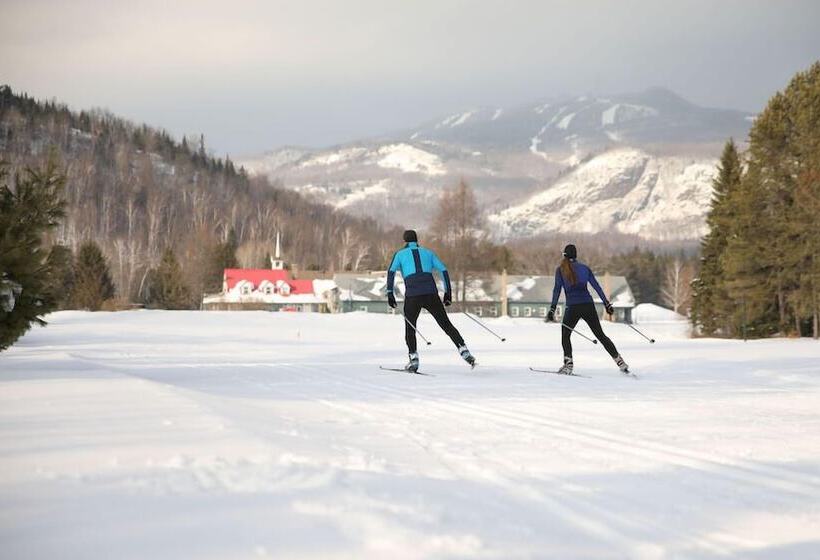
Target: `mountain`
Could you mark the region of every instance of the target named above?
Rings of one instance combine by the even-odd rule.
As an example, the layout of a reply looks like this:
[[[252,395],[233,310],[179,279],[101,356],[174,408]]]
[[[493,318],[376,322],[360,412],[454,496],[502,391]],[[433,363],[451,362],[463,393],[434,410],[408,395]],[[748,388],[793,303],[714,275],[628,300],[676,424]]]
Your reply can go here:
[[[492,215],[489,219],[503,238],[577,232],[593,234],[612,231],[659,241],[684,241],[701,237],[706,232],[702,214],[711,197],[711,183],[716,171],[712,161],[679,156],[657,157],[635,148],[621,148],[608,151],[592,159],[563,177],[549,188],[533,196],[525,202]]]
[[[442,189],[464,177],[473,187],[500,239],[560,231],[629,232],[654,241],[690,239],[700,235],[709,199],[711,172],[720,144],[730,137],[745,138],[754,116],[738,111],[698,107],[665,89],[653,88],[642,92],[601,97],[574,97],[552,98],[513,108],[480,107],[451,114],[395,134],[320,150],[287,147],[242,162],[248,170],[280,181],[282,185],[352,213],[372,217],[386,224],[424,226],[430,221]],[[617,208],[605,219],[590,219],[586,212],[575,212],[569,225],[556,225],[551,217],[567,199],[568,190],[577,206]],[[616,203],[606,198],[626,192],[633,195]],[[638,167],[620,167],[626,158]],[[649,215],[658,209],[665,209],[656,218]]]

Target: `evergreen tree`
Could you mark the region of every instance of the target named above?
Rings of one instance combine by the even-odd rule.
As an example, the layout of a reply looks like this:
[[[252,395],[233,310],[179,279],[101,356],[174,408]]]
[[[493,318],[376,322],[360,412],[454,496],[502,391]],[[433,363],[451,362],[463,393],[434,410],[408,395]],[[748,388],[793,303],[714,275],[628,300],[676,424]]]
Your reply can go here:
[[[149,304],[153,307],[175,310],[184,309],[190,309],[192,305],[191,291],[184,281],[181,268],[172,249],[166,247],[161,260],[159,266],[150,272],[149,297]]]
[[[7,348],[28,330],[32,323],[46,325],[42,317],[56,308],[58,299],[55,287],[55,261],[50,252],[43,251],[43,238],[45,233],[56,226],[64,214],[64,202],[61,197],[65,179],[57,170],[56,163],[50,161],[42,172],[29,169],[22,176],[16,175],[12,186],[6,183],[7,174],[5,165],[0,164],[0,350]]]
[[[757,187],[758,183],[754,170],[745,174],[738,187],[729,198],[729,203],[735,212],[730,224],[728,240],[725,250],[720,258],[720,266],[724,272],[725,285],[732,304],[728,318],[730,332],[735,336],[752,337],[767,336],[777,331],[777,308],[771,281],[774,272],[771,257],[766,254],[772,250],[770,243],[759,231],[767,226],[760,221],[764,213],[764,202]]]
[[[115,294],[115,290],[111,277],[107,260],[98,245],[92,241],[86,241],[81,246],[75,259],[74,272],[74,287],[72,293],[72,302],[78,308],[93,311],[99,311],[104,302],[113,298]]]
[[[733,216],[733,210],[729,202],[730,195],[737,190],[741,179],[741,164],[735,143],[731,138],[725,145],[718,167],[718,173],[713,182],[713,193],[710,210],[706,219],[710,231],[701,242],[701,260],[700,273],[693,283],[693,293],[691,319],[693,324],[700,329],[702,333],[709,336],[719,333],[732,335],[730,318],[732,303],[727,293],[725,272],[722,267],[722,258],[727,244],[730,224]]]
[[[816,338],[820,337],[820,219],[820,120],[820,61],[807,71],[799,74],[793,79],[786,91],[787,97],[792,100],[790,115],[791,140],[788,145],[789,160],[793,163],[792,171],[794,179],[794,216],[787,224],[793,245],[787,253],[787,265],[796,277],[798,287],[789,295],[788,300],[795,312],[795,328],[800,333],[810,333]]]
[[[67,247],[60,245],[54,245],[50,251],[47,263],[52,272],[52,281],[50,287],[51,293],[58,309],[66,309],[71,307],[71,297],[74,287],[74,277],[73,256],[71,250]]]
[[[616,274],[625,276],[638,303],[661,303],[661,296],[660,292],[664,277],[664,263],[662,259],[652,252],[634,247],[630,252],[613,258],[607,268]]]
[[[236,254],[238,247],[237,235],[232,227],[225,242],[216,244],[211,251],[211,255],[206,264],[206,278],[204,284],[205,292],[212,293],[222,290],[223,274],[226,268],[238,268],[239,264]],[[270,268],[270,262],[269,260],[263,268]]]

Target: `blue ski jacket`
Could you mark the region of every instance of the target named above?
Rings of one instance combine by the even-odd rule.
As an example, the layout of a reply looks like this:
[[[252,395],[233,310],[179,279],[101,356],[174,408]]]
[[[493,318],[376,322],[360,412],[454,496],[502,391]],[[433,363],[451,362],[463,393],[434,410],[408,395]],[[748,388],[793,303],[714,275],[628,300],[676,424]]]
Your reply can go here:
[[[433,274],[433,270],[438,270],[444,279],[445,293],[451,293],[451,285],[446,266],[442,263],[433,251],[419,246],[417,242],[410,242],[402,249],[395,253],[387,273],[387,292],[392,293],[394,288],[395,272],[400,271],[404,280],[405,288],[405,297],[433,294],[438,294],[438,289]]]
[[[555,309],[557,305],[561,289],[564,289],[566,296],[566,303],[568,307],[573,305],[585,303],[593,303],[593,298],[589,292],[587,284],[590,283],[605,305],[609,303],[608,299],[596,279],[590,268],[585,264],[575,261],[571,261],[571,265],[576,276],[576,283],[569,287],[562,277],[560,267],[556,268],[555,279],[551,308]]]

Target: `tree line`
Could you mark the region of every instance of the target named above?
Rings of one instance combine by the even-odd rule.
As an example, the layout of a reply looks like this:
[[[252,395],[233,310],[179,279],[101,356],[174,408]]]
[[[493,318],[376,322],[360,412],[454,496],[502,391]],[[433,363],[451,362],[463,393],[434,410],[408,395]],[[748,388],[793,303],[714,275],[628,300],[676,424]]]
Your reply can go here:
[[[172,250],[189,295],[187,307],[196,307],[203,293],[219,289],[227,245],[232,247],[237,265],[258,267],[272,251],[276,232],[281,231],[284,251],[300,269],[333,271],[382,266],[394,249],[374,220],[355,218],[325,205],[312,203],[262,177],[250,177],[228,157],[218,158],[208,153],[203,138],[175,140],[165,131],[128,122],[101,110],[75,112],[53,101],[38,101],[0,85],[0,161],[6,161],[9,178],[24,175],[27,168],[44,169],[51,161],[64,175],[62,194],[65,216],[49,235],[49,245],[62,245],[77,257],[82,246],[90,241],[98,247],[109,266],[115,299],[121,303],[146,302],[151,299],[149,276]]]
[[[820,335],[820,167],[820,66],[820,61],[794,77],[784,91],[777,93],[757,117],[750,132],[748,150],[741,154],[733,141],[727,142],[721,157],[710,211],[707,219],[710,230],[702,242],[700,273],[694,283],[692,322],[702,334],[735,337],[760,337],[776,335]]]

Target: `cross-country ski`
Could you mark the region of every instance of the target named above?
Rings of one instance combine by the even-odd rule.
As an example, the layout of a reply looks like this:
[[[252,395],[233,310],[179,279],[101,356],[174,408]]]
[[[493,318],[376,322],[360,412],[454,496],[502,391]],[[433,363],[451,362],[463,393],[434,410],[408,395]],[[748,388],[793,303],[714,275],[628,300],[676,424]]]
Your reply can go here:
[[[414,371],[406,368],[394,368],[382,366],[379,366],[379,369],[383,371],[399,372],[404,373],[422,375],[429,376],[433,376],[435,375],[427,372],[418,371]]]
[[[589,376],[582,375],[574,372],[555,370],[541,369],[537,368],[529,367],[529,371],[536,373],[546,373],[560,375],[565,375],[569,376],[589,378]]]

